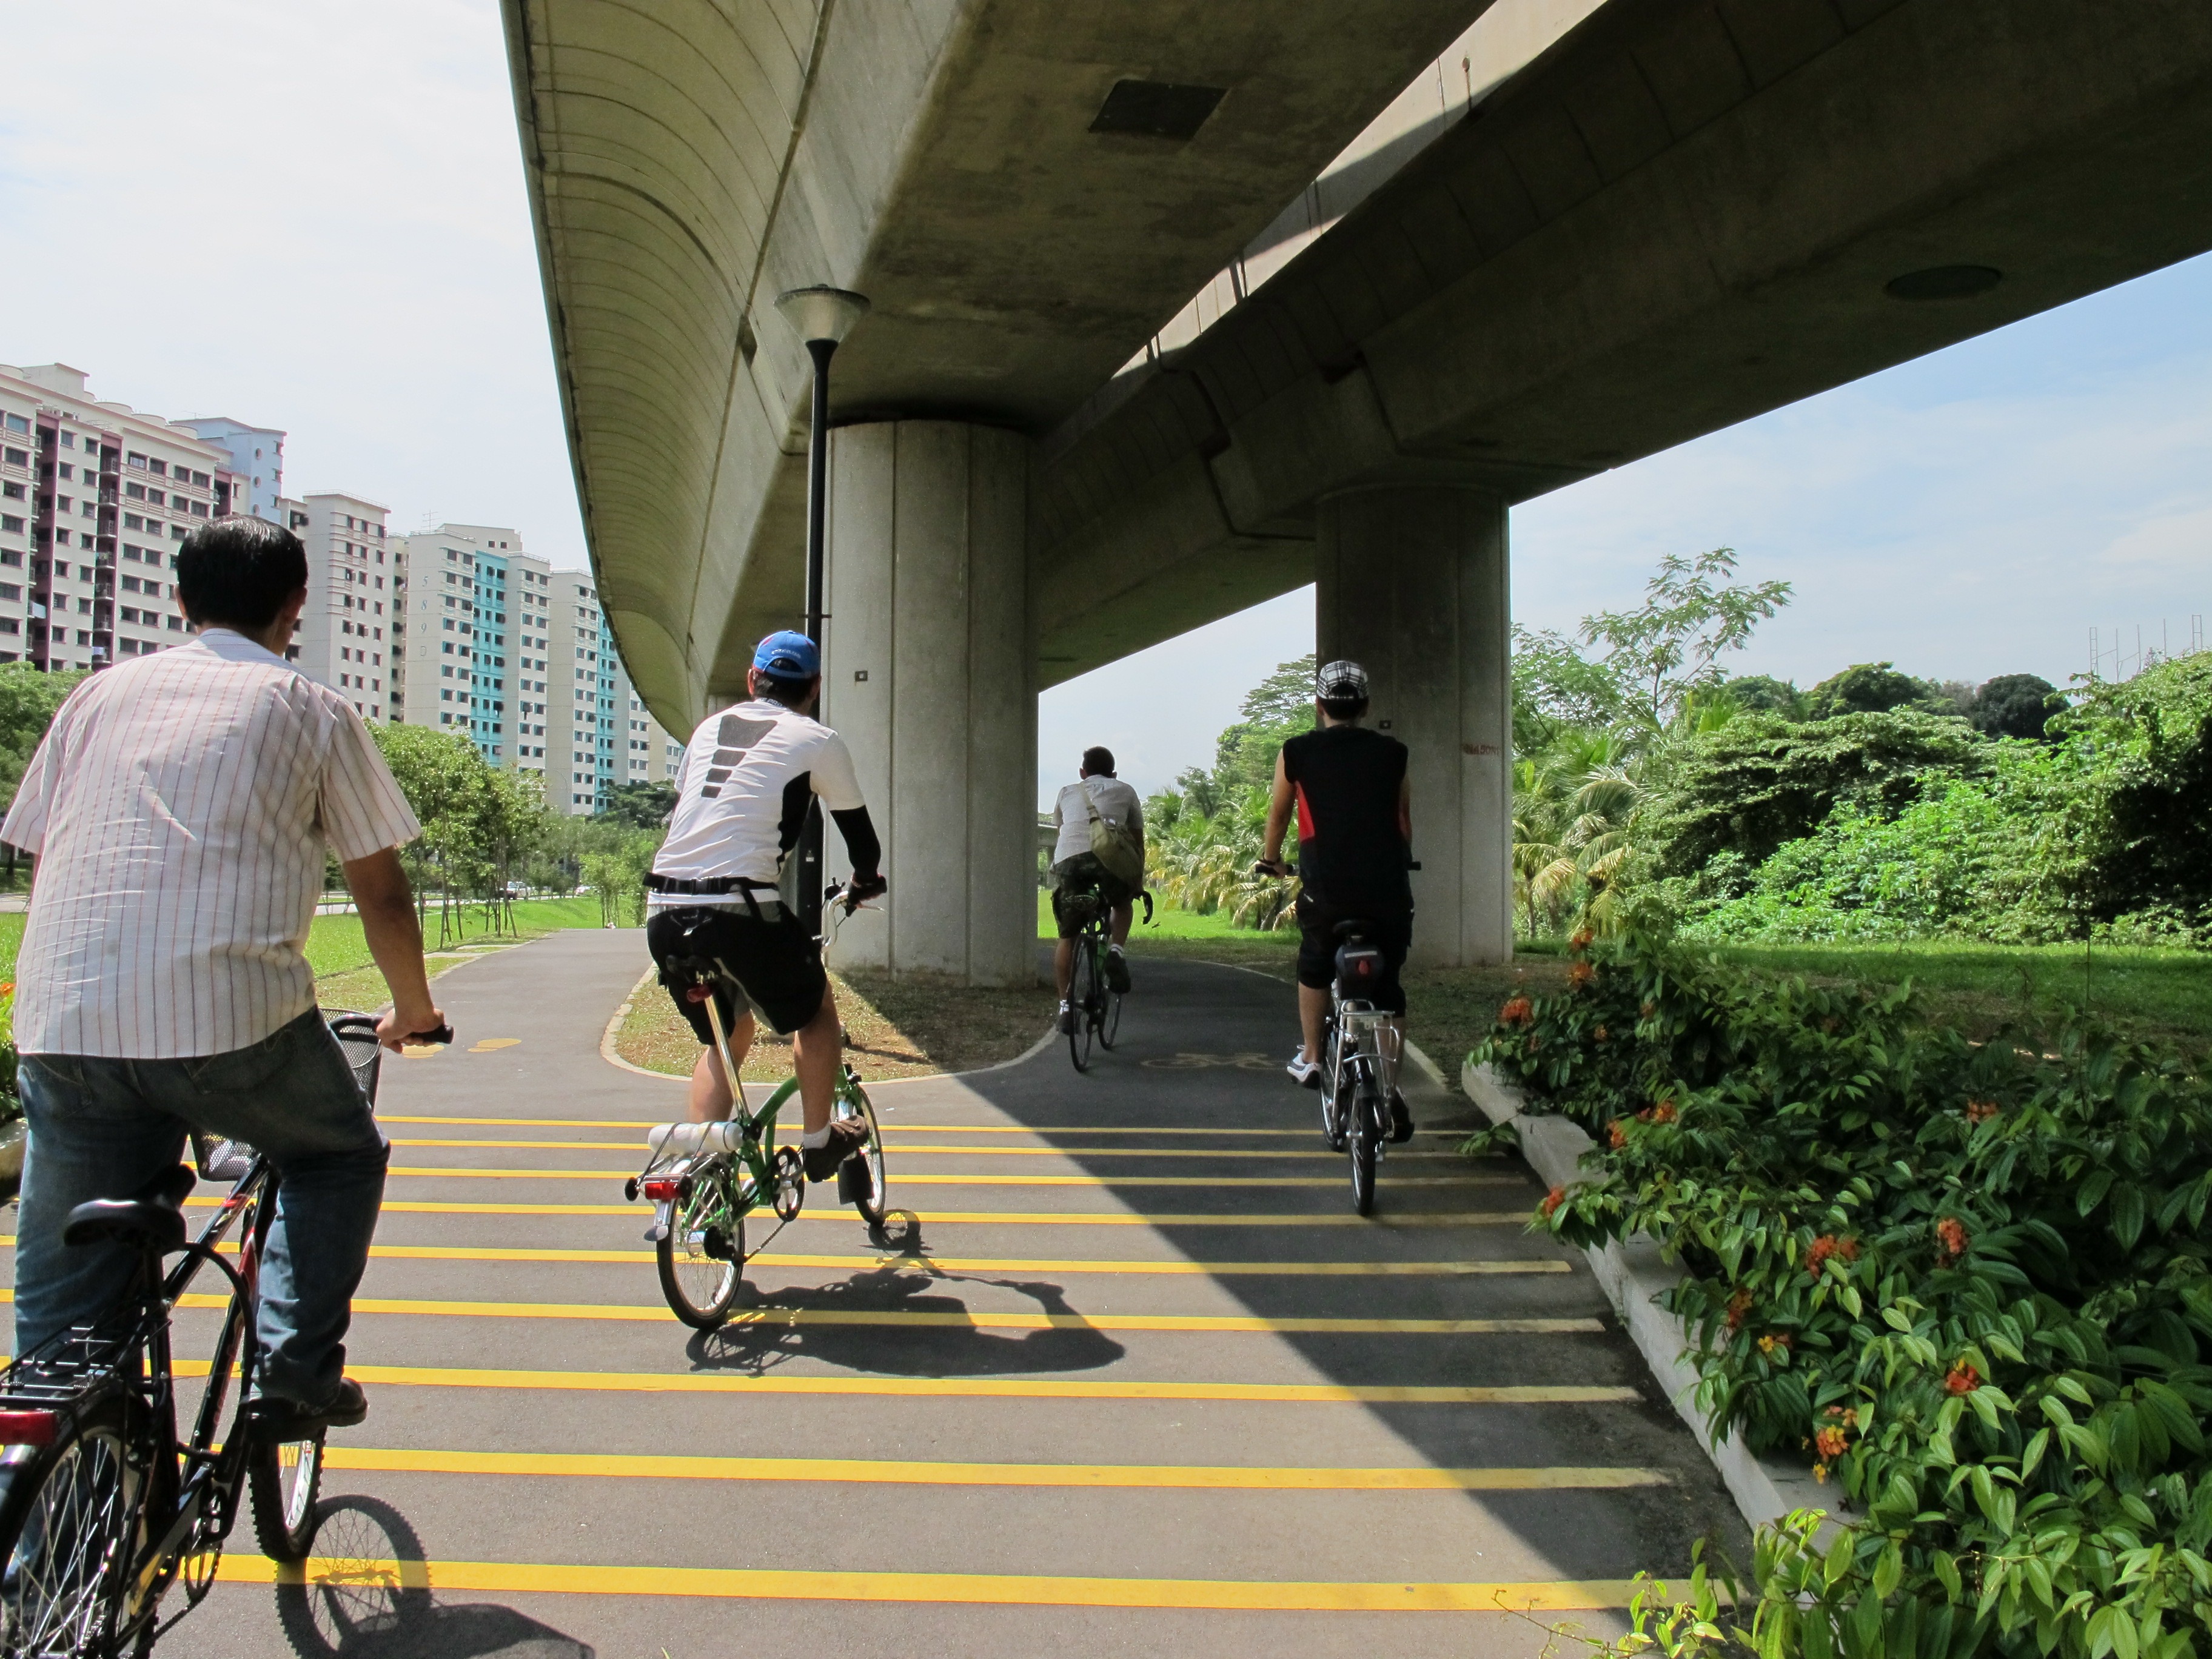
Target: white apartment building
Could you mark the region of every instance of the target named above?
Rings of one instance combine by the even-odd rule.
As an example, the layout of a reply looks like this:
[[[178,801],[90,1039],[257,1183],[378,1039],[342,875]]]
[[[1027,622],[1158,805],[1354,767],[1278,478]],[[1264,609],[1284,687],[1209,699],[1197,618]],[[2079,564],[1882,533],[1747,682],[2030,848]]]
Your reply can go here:
[[[184,641],[185,627],[175,607],[174,550],[193,526],[228,513],[244,494],[227,451],[179,424],[90,396],[84,371],[56,363],[27,367],[0,365],[0,661],[26,660],[54,671],[93,669]]]
[[[386,539],[386,507],[348,494],[331,492],[275,501],[276,520],[294,532],[307,547],[309,597],[288,655],[311,678],[343,693],[366,719],[381,722],[388,715],[397,680],[398,569]]]
[[[230,455],[229,467],[236,481],[230,510],[280,523],[284,522],[277,502],[283,495],[283,445],[287,434],[281,429],[258,428],[227,416],[194,417],[176,422]]]

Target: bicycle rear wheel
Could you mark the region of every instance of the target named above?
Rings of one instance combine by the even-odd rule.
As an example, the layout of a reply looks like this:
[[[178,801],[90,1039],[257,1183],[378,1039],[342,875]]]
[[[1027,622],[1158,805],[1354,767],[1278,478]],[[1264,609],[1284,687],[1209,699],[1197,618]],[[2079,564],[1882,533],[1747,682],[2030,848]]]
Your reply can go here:
[[[8,1472],[5,1501],[0,1504],[0,1535],[4,1535],[5,1570],[0,1576],[0,1640],[9,1656],[103,1655],[111,1645],[136,1531],[143,1485],[128,1456],[124,1401],[118,1396],[93,1407],[53,1449],[38,1461]]]
[[[1362,1216],[1371,1215],[1375,1204],[1377,1154],[1382,1135],[1379,1097],[1370,1078],[1361,1078],[1348,1130],[1352,1188],[1356,1212]]]
[[[309,1439],[254,1447],[248,1467],[248,1488],[256,1536],[265,1556],[280,1562],[296,1562],[308,1559],[320,1518],[317,1509],[325,1438],[319,1431]]]
[[[744,1248],[743,1218],[732,1212],[728,1170],[718,1167],[700,1174],[693,1182],[690,1198],[676,1202],[666,1229],[655,1243],[656,1263],[664,1295],[673,1312],[686,1324],[701,1330],[714,1329],[726,1321],[741,1286]]]
[[[1073,1017],[1068,1037],[1073,1063],[1079,1073],[1088,1072],[1096,1027],[1091,1012],[1099,990],[1094,940],[1087,934],[1076,939],[1069,1001]]]
[[[865,1146],[840,1166],[840,1200],[849,1200],[871,1227],[881,1225],[887,1210],[887,1181],[880,1133],[872,1105],[858,1081],[848,1077],[840,1088],[832,1108],[833,1119],[862,1119],[868,1133]],[[858,1173],[857,1185],[848,1185],[848,1172]]]

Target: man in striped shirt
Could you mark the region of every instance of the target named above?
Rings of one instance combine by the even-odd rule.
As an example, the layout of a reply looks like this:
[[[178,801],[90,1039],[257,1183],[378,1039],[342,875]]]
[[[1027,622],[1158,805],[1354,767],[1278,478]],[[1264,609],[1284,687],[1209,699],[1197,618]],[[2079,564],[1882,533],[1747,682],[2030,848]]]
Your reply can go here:
[[[82,683],[63,706],[25,773],[0,837],[39,856],[18,965],[15,1032],[29,1136],[18,1228],[15,1310],[18,1355],[104,1313],[126,1285],[136,1257],[123,1245],[64,1246],[63,1221],[78,1202],[132,1194],[180,1160],[188,1127],[253,1145],[278,1172],[277,1208],[260,1270],[258,1327],[263,1355],[252,1419],[257,1437],[279,1441],[360,1421],[368,1409],[359,1386],[343,1376],[343,1340],[380,1206],[389,1150],[317,1006],[304,947],[323,883],[326,847],[343,864],[370,949],[395,998],[378,1031],[388,1047],[445,1024],[429,995],[412,896],[395,850],[421,829],[351,704],[289,665],[283,654],[307,596],[305,550],[290,532],[258,519],[231,518],[197,529],[178,553],[179,604],[199,634],[189,645],[122,663]]]

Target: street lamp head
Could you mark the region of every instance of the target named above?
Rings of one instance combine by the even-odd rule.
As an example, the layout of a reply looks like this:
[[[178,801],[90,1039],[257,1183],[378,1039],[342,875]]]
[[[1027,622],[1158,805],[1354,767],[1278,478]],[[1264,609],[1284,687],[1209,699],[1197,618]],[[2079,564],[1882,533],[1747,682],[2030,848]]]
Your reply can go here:
[[[870,308],[870,301],[861,295],[825,285],[817,285],[787,291],[776,297],[775,307],[804,341],[840,343]]]

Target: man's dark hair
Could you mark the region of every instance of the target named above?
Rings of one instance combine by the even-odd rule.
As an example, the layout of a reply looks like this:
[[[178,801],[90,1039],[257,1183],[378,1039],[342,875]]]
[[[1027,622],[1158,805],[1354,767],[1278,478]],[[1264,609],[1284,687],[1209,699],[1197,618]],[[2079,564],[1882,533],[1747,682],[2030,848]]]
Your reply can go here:
[[[1091,746],[1084,751],[1080,769],[1089,775],[1115,776],[1115,758],[1110,750],[1102,746]]]
[[[1363,717],[1368,710],[1370,701],[1365,697],[1352,699],[1319,699],[1320,705],[1331,719],[1338,720],[1350,720]]]
[[[225,625],[258,631],[269,627],[288,599],[308,585],[308,563],[302,543],[289,531],[270,521],[248,516],[230,516],[193,529],[177,553],[178,595],[187,617],[198,626]]]
[[[775,676],[757,671],[760,694],[790,708],[796,709],[804,705],[817,684],[818,677],[801,679]]]

